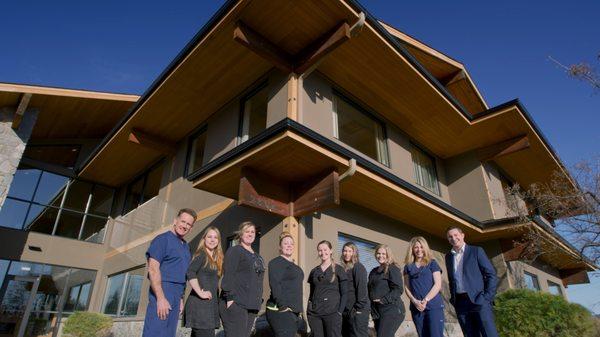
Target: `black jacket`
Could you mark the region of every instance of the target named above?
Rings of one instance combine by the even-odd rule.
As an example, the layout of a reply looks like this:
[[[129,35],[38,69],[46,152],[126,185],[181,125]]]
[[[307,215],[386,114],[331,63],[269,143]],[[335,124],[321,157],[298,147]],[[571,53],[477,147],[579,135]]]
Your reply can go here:
[[[303,312],[302,301],[302,293],[304,274],[300,267],[281,256],[278,256],[269,262],[268,267],[269,284],[271,289],[271,294],[268,302],[274,304],[280,309],[290,308],[293,312],[298,313]]]
[[[307,313],[313,315],[327,315],[338,312],[342,313],[346,305],[347,293],[347,275],[342,266],[335,264],[335,277],[333,277],[333,272],[331,267],[327,268],[324,273],[319,265],[310,272],[308,279],[310,286],[310,294],[307,309]]]
[[[263,280],[265,268],[263,259],[256,253],[251,253],[240,245],[238,245],[228,249],[225,255],[223,267],[223,276],[221,284],[221,297],[226,301],[233,301],[242,308],[249,310],[259,310],[262,303],[263,284]]]
[[[401,271],[396,265],[389,265],[387,274],[384,272],[384,268],[380,266],[376,267],[370,272],[369,277],[368,290],[369,288],[369,297],[371,301],[378,299],[380,300],[381,305],[396,304],[404,305],[401,298],[403,291],[403,283]]]
[[[367,289],[368,277],[367,272],[364,266],[358,261],[352,268],[346,271],[348,279],[348,292],[345,310],[348,311],[354,310],[362,312],[370,310],[370,303],[368,295],[368,287]]]

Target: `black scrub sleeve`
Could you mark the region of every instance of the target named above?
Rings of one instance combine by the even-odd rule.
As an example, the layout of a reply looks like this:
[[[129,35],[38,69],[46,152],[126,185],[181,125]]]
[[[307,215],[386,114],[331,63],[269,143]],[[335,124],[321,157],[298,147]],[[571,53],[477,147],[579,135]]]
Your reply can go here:
[[[403,282],[401,273],[399,268],[393,264],[388,267],[388,274],[387,279],[390,290],[387,294],[381,297],[381,303],[384,304],[396,303],[400,301],[400,298],[403,292]]]
[[[203,266],[205,262],[205,258],[204,254],[201,254],[194,258],[188,268],[186,275],[186,277],[188,281],[192,279],[198,279],[198,273]],[[202,289],[202,285],[200,285],[201,287]]]
[[[282,299],[284,299],[282,284],[283,277],[285,272],[285,268],[281,268],[281,266],[275,264],[272,260],[269,264],[268,277],[271,291],[272,298],[279,309],[283,308],[288,306],[283,303]]]
[[[358,263],[355,267],[353,271],[353,277],[356,289],[356,300],[353,308],[357,311],[361,311],[370,308],[370,303],[368,295],[368,289],[367,285],[368,281],[368,277],[367,272],[365,268],[362,264]]]
[[[343,313],[345,308],[348,297],[348,290],[349,284],[346,272],[344,270],[340,265],[336,265],[336,275],[338,279],[339,288],[340,296],[340,301],[338,309],[338,313]]]
[[[236,272],[241,258],[240,253],[237,249],[228,249],[224,258],[223,267],[223,277],[221,283],[222,292],[221,293],[221,297],[225,299],[225,301],[232,301],[237,302],[236,285],[236,277],[239,277]]]

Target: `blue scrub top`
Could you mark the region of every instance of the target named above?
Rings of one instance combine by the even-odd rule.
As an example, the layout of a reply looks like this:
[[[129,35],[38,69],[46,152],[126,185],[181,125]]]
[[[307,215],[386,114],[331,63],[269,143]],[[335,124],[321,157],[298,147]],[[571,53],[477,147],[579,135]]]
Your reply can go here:
[[[186,241],[181,239],[170,230],[159,235],[153,239],[146,253],[146,258],[152,258],[158,261],[160,265],[161,278],[162,282],[181,283],[185,283],[187,270],[191,261],[191,255],[189,247]]]
[[[420,267],[416,267],[415,262],[405,266],[403,273],[408,275],[410,289],[414,297],[421,300],[429,293],[434,284],[433,273],[437,271],[442,272],[436,260],[432,259],[428,265]],[[443,300],[439,291],[427,304],[426,310],[443,308]],[[415,309],[411,302],[411,309]]]

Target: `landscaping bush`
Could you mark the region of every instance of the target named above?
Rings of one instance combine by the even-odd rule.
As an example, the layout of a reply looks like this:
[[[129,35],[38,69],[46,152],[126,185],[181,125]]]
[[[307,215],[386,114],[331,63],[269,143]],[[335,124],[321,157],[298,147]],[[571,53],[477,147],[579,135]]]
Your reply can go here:
[[[66,320],[63,332],[69,336],[78,337],[103,337],[108,335],[112,326],[112,318],[103,314],[88,312],[75,312]]]
[[[567,302],[563,297],[540,292],[522,289],[506,291],[495,298],[495,309],[496,321],[499,334],[504,337],[597,337],[592,316],[590,312],[580,305]]]

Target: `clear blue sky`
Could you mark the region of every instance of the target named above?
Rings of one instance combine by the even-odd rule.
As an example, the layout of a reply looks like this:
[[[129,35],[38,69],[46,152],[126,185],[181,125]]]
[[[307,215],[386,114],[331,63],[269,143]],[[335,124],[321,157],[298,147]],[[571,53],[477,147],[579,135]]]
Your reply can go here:
[[[360,1],[373,15],[465,64],[490,107],[519,97],[567,166],[600,153],[600,134],[597,130],[600,123],[600,93],[594,94],[588,85],[568,78],[561,70],[548,60],[549,55],[567,64],[585,61],[600,66],[596,58],[600,51],[599,1],[498,1],[494,2],[468,1]],[[141,94],[224,1],[197,0],[193,1],[41,1],[24,0],[4,3],[0,23],[0,81],[105,91]],[[589,306],[600,302],[600,276],[593,278],[591,285],[568,287],[569,298]],[[600,314],[600,304],[594,310]]]

